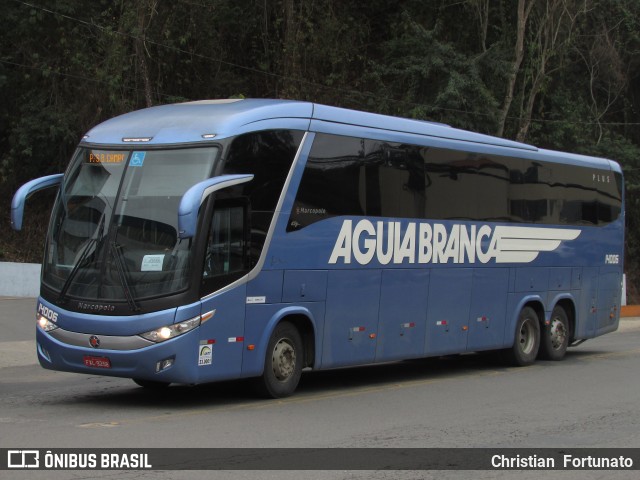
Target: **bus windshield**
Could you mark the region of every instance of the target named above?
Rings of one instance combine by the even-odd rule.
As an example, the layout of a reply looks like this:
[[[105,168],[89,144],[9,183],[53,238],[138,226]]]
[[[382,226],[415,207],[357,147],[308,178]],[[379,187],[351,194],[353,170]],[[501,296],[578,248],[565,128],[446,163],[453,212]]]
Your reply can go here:
[[[218,155],[218,147],[135,151],[80,148],[71,163],[54,209],[46,245],[43,272],[43,283],[60,294],[60,300],[67,296],[91,300],[115,300],[125,298],[134,302],[139,299],[175,293],[188,288],[191,243],[190,239],[178,239],[178,206],[181,198],[188,188],[212,175]]]

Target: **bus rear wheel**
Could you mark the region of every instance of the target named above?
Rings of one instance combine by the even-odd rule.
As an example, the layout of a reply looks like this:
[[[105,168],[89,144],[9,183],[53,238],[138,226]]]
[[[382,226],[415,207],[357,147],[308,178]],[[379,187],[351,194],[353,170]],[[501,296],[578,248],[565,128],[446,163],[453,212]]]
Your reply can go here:
[[[508,362],[516,366],[525,366],[533,364],[538,354],[540,343],[540,324],[539,319],[535,311],[530,307],[524,307],[519,315],[516,327],[514,344],[512,348],[505,351],[505,355]]]
[[[282,322],[277,326],[272,334],[267,348],[263,375],[257,379],[258,392],[265,396],[273,398],[282,398],[291,395],[295,390],[300,380],[304,355],[301,336],[297,328],[289,322]]]
[[[569,327],[569,322],[567,314],[564,308],[560,306],[556,306],[552,312],[550,322],[543,330],[540,348],[540,357],[547,360],[558,361],[563,359],[566,353],[568,347],[570,334]]]

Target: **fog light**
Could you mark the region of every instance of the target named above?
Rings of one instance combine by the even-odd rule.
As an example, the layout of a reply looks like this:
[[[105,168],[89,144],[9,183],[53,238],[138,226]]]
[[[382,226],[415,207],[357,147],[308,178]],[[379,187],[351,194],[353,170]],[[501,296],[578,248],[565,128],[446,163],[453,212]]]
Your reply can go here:
[[[41,356],[51,363],[51,358],[49,352],[39,343],[37,343],[37,349]]]
[[[175,361],[175,357],[170,357],[172,358],[167,358],[156,363],[156,373],[165,370],[169,368],[173,365]]]

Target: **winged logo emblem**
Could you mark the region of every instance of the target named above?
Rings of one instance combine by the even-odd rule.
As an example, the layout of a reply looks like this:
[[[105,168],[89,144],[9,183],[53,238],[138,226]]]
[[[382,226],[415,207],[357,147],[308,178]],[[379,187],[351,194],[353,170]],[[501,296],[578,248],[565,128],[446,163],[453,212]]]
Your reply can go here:
[[[541,252],[550,252],[556,250],[563,241],[575,240],[580,235],[581,231],[576,229],[541,228],[531,227],[523,227],[497,226],[494,230],[492,244],[495,242],[494,250],[495,260],[496,263],[529,263],[536,259]]]

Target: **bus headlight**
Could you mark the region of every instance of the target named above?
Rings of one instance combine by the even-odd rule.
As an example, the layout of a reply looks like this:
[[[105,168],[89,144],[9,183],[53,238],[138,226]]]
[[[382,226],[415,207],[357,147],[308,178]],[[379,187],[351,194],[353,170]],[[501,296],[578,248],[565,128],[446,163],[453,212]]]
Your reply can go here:
[[[40,328],[45,332],[48,332],[58,328],[58,326],[45,317],[37,313],[36,317],[37,323]]]
[[[169,325],[147,332],[138,335],[146,339],[157,343],[165,341],[169,339],[174,338],[194,329],[200,325],[201,317],[199,316],[189,320]]]

